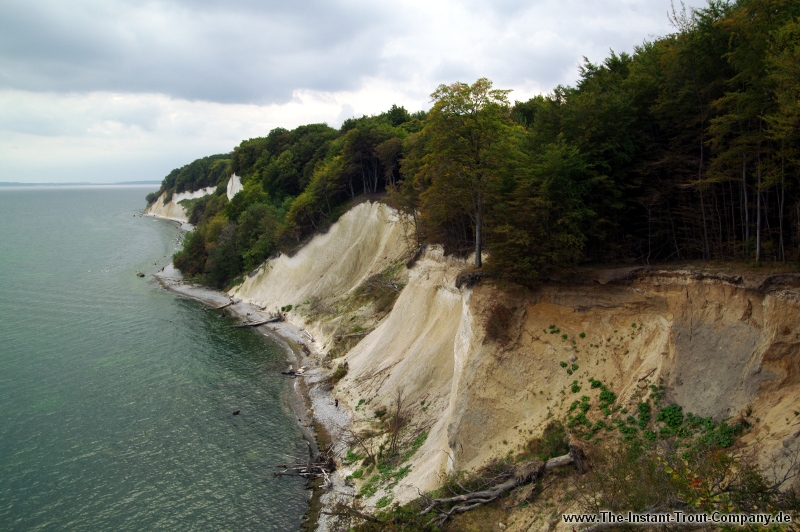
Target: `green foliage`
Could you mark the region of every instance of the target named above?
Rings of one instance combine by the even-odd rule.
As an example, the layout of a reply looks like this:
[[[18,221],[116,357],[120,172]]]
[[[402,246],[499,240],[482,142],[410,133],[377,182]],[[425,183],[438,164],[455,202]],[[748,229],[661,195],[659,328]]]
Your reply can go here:
[[[338,383],[341,379],[345,377],[347,373],[347,369],[344,364],[339,364],[333,374],[331,375],[330,379],[333,384]]]
[[[195,240],[193,249],[184,248],[177,258],[178,262],[200,281],[221,288],[237,276],[255,268],[278,251],[292,248],[308,235],[329,225],[344,211],[345,202],[354,198],[359,192],[376,193],[400,179],[399,167],[402,156],[402,140],[408,133],[404,128],[391,126],[389,115],[361,120],[350,130],[341,133],[323,124],[304,125],[290,131],[280,128],[275,129],[266,137],[243,141],[230,156],[216,156],[198,160],[166,177],[159,192],[147,197],[149,201],[165,190],[168,200],[174,192],[218,185],[216,194],[187,202],[189,220],[203,237],[202,249]],[[223,184],[233,171],[242,178],[243,189],[228,202]],[[220,232],[215,220],[221,214],[232,226]],[[396,119],[402,119],[402,108],[396,108],[390,114]]]
[[[194,191],[226,183],[231,173],[229,156],[225,155],[213,155],[196,160],[189,164],[174,170],[164,178],[160,190],[156,193],[156,197],[166,190],[171,198],[172,193],[179,193],[187,191]]]
[[[402,461],[405,462],[411,459],[420,447],[427,441],[428,433],[427,431],[422,431],[411,443],[407,451],[403,456]]]
[[[493,89],[491,81],[483,77],[471,85],[459,82],[449,85],[440,85],[432,95],[434,103],[420,137],[419,161],[413,168],[413,178],[417,187],[422,189],[419,199],[419,221],[435,240],[443,242],[447,249],[465,251],[471,247],[475,250],[475,267],[481,267],[485,223],[491,216],[490,209],[494,206],[504,190],[513,184],[513,177],[523,163],[522,132],[510,119],[507,95],[509,91]],[[463,227],[472,227],[472,242],[465,241]]]
[[[645,429],[649,423],[651,419],[651,405],[647,402],[640,402],[637,407],[639,415],[638,424],[640,428]]]
[[[729,426],[724,422],[721,423],[708,430],[701,436],[697,440],[696,444],[701,447],[716,448],[727,448],[732,446],[735,438],[742,433],[743,427],[739,424]]]
[[[535,457],[542,461],[546,461],[549,459],[569,453],[569,447],[565,428],[560,422],[551,421],[545,428],[541,437],[530,440],[526,445],[524,453],[518,459],[524,459],[528,457]]]
[[[385,496],[378,500],[376,504],[376,508],[380,509],[384,508],[390,504],[393,500],[393,496],[389,495]]]
[[[733,258],[784,261],[800,258],[800,248],[794,238],[800,222],[791,206],[800,201],[796,180],[800,167],[800,38],[800,3],[787,0],[736,0],[673,13],[674,33],[637,46],[632,54],[612,53],[600,63],[584,62],[575,87],[558,86],[550,93],[510,105],[507,90],[496,90],[488,79],[438,86],[430,112],[411,113],[396,104],[380,115],[347,120],[337,132],[323,123],[270,131],[267,136],[243,141],[229,154],[202,158],[170,173],[147,202],[188,190],[218,186],[213,197],[192,202],[190,216],[202,238],[188,239],[177,260],[191,276],[220,287],[279,251],[290,251],[312,234],[329,226],[359,194],[389,194],[389,202],[414,224],[416,243],[440,243],[447,253],[476,253],[476,266],[481,266],[481,250],[490,251],[488,269],[507,280],[530,285],[580,262],[647,262],[669,260]],[[242,177],[245,190],[228,203],[221,186],[233,171]],[[231,225],[220,231],[219,215]],[[553,324],[550,334],[562,334]]]
[[[616,400],[616,394],[612,392],[604,387],[602,387],[599,397],[600,401],[601,408],[605,408]]]
[[[562,361],[558,363],[562,368],[566,368],[568,367],[568,363],[564,361]]]
[[[346,455],[343,460],[343,462],[347,464],[354,463],[362,459],[364,457],[354,452],[352,448],[349,448]]]
[[[684,415],[681,406],[675,404],[671,404],[661,409],[657,417],[657,420],[663,422],[673,430],[678,428],[683,422]]]

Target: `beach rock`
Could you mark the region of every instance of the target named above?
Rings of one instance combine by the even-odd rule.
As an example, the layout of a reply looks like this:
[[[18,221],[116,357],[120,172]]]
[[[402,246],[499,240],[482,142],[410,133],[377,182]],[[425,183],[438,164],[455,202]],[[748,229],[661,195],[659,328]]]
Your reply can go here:
[[[137,274],[136,275],[141,278],[145,277],[145,274],[141,272],[137,272]]]

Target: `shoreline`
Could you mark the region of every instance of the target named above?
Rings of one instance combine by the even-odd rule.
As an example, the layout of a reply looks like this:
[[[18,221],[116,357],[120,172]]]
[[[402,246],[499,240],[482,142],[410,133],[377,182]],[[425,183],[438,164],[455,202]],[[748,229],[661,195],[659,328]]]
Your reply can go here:
[[[328,384],[328,376],[322,363],[324,353],[315,347],[313,338],[301,328],[288,322],[280,321],[252,327],[259,333],[272,338],[285,347],[288,362],[294,368],[307,367],[304,375],[293,378],[286,399],[309,449],[309,457],[314,460],[330,443],[332,456],[340,458],[347,452],[348,446],[345,434],[352,421],[344,404],[336,407],[332,393],[333,386]],[[169,263],[153,275],[162,288],[177,295],[197,301],[213,310],[225,306],[221,310],[242,321],[260,321],[269,317],[269,313],[263,309],[231,297],[225,292],[196,284],[186,284],[180,272]],[[315,481],[310,481],[307,489],[311,491],[307,516],[302,525],[302,530],[329,530],[329,518],[321,512],[324,508],[331,506],[343,496],[350,497],[356,494],[344,482],[340,475],[335,472],[331,475],[331,485],[326,487]]]

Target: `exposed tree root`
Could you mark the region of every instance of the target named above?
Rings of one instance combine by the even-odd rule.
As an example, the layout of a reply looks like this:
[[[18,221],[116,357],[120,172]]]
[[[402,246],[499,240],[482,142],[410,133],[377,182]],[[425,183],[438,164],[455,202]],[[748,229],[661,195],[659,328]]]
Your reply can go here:
[[[545,471],[559,467],[574,465],[581,472],[585,471],[585,459],[582,450],[578,447],[571,444],[569,454],[553,458],[544,463],[540,462],[531,462],[518,466],[509,479],[488,489],[447,498],[429,500],[427,507],[420,514],[425,515],[435,511],[439,514],[430,521],[433,523],[440,524],[446,521],[455,514],[463,513],[495,500],[504,494],[518,487],[535,481],[541,478]],[[452,505],[447,511],[441,507]]]

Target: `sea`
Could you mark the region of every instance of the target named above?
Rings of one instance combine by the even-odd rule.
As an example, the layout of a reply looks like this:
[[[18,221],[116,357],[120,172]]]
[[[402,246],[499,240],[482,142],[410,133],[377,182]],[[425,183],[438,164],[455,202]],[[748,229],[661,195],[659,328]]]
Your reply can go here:
[[[300,478],[273,476],[276,464],[308,459],[308,449],[288,403],[289,385],[280,372],[286,367],[287,354],[280,342],[248,329],[233,328],[231,318],[162,289],[151,275],[170,261],[181,235],[177,224],[140,215],[149,186],[0,187],[0,531],[232,530],[299,531],[309,494]]]

